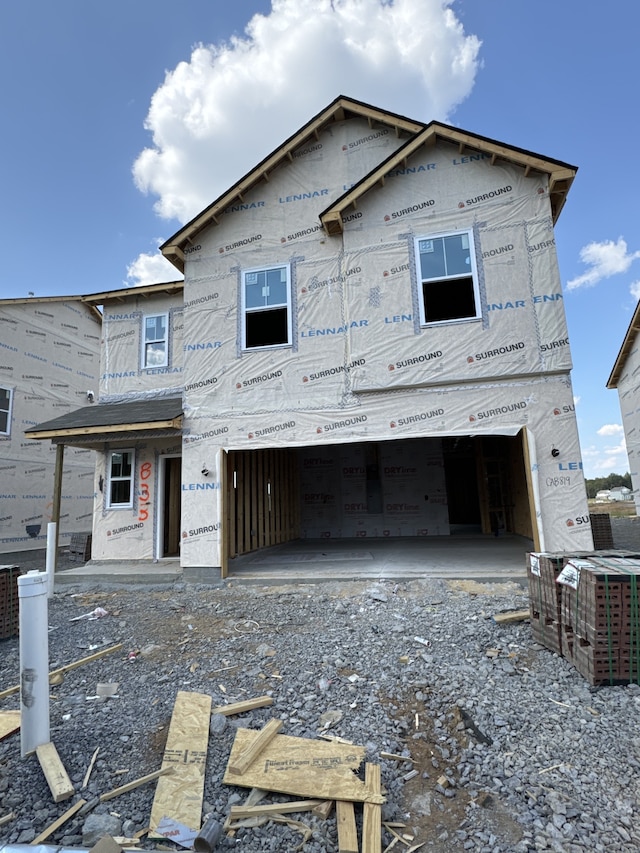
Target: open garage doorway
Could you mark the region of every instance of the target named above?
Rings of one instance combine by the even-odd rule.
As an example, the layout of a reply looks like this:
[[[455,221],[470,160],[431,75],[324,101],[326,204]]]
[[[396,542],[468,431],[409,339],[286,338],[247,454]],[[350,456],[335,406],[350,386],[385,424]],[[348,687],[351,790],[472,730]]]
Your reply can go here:
[[[517,435],[430,437],[334,445],[227,452],[223,515],[224,550],[230,559],[298,540],[334,541],[447,537],[472,534],[498,539],[510,533],[532,539],[534,508],[527,477],[523,431]]]

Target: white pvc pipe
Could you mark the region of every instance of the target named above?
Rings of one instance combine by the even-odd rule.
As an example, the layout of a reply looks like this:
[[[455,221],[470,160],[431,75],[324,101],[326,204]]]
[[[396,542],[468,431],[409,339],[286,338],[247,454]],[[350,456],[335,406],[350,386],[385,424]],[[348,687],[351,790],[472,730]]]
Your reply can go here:
[[[18,577],[20,670],[21,704],[21,754],[22,758],[35,751],[37,746],[50,742],[49,693],[48,626],[48,615],[47,576],[45,572],[31,571]]]
[[[47,526],[47,540],[46,563],[46,571],[48,582],[48,597],[52,599],[54,592],[54,580],[56,564],[56,530],[57,526],[56,522],[49,522]]]

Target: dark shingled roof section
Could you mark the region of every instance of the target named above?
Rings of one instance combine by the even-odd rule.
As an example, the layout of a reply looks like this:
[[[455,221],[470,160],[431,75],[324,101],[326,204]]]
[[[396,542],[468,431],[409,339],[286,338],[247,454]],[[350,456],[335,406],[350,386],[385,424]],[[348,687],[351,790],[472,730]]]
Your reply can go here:
[[[96,404],[73,411],[25,430],[25,433],[89,427],[110,426],[172,420],[182,414],[182,397],[165,397],[127,402]]]

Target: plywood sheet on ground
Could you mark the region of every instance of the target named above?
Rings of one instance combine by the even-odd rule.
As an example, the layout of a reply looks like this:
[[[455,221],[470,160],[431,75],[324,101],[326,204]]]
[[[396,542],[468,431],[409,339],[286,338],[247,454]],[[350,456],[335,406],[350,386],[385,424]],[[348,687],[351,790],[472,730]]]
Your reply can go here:
[[[21,722],[20,710],[9,710],[5,711],[0,711],[0,741],[19,730]]]
[[[336,799],[358,802],[373,801],[382,803],[385,799],[380,795],[372,794],[355,772],[364,760],[365,747],[281,735],[277,735],[264,749],[257,760],[242,774],[235,773],[230,769],[244,750],[259,736],[259,732],[239,728],[236,735],[223,781],[227,784],[249,787],[256,787],[300,797],[322,799]]]
[[[159,779],[152,808],[150,823],[150,835],[154,832],[163,817],[169,817],[198,832],[201,825],[204,779],[211,709],[211,697],[203,694],[179,691],[176,698],[163,758],[162,769],[173,768],[172,773]]]

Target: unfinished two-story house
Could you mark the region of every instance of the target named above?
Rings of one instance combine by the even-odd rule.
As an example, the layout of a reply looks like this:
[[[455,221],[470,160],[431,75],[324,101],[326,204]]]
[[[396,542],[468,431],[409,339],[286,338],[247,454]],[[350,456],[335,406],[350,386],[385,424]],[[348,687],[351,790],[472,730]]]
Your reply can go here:
[[[184,276],[185,283],[102,295],[105,331],[99,408],[37,427],[33,434],[56,441],[91,441],[99,449],[93,546],[93,559],[159,559],[180,552],[181,565],[204,576],[225,574],[229,557],[297,539],[448,537],[471,529],[488,536],[520,535],[538,550],[591,550],[592,542],[570,376],[571,360],[553,228],[577,170],[570,165],[436,122],[425,124],[340,96],[165,243],[160,249]]]

